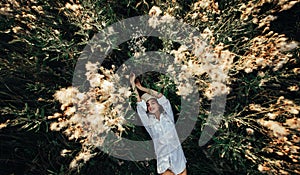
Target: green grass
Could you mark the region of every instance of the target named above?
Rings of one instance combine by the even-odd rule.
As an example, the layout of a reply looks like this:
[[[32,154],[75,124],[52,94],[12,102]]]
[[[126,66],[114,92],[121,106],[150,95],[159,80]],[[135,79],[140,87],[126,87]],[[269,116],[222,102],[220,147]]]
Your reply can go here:
[[[227,49],[236,54],[235,65],[246,54],[252,46],[249,41],[255,37],[262,35],[262,29],[258,29],[250,20],[242,22],[240,19],[241,13],[238,9],[244,1],[218,1],[221,14],[215,14],[207,10],[208,22],[204,22],[198,19],[192,19],[190,15],[200,11],[205,13],[205,9],[193,10],[193,4],[198,1],[134,1],[130,0],[122,1],[78,1],[83,7],[79,14],[69,9],[65,8],[66,2],[58,1],[23,1],[17,0],[2,2],[0,16],[0,100],[0,123],[7,123],[6,127],[0,128],[0,174],[87,174],[106,174],[127,175],[156,174],[156,160],[135,162],[120,160],[106,154],[97,149],[92,150],[98,154],[80,168],[73,170],[69,169],[69,164],[82,147],[78,141],[70,141],[63,133],[50,131],[49,126],[53,120],[46,120],[48,116],[60,111],[60,104],[53,99],[53,94],[58,90],[65,87],[71,86],[75,65],[86,44],[101,29],[120,20],[139,15],[146,15],[153,5],[159,6],[163,11],[168,11],[178,19],[182,19],[201,31],[207,27],[214,31],[215,43],[224,43]],[[247,74],[241,70],[232,69],[229,73],[231,82],[230,86],[231,91],[227,98],[225,115],[220,128],[211,141],[203,147],[198,146],[201,130],[207,116],[205,112],[210,109],[210,101],[201,93],[201,108],[197,123],[191,134],[182,144],[188,162],[187,167],[189,174],[262,174],[258,170],[258,165],[267,160],[278,160],[285,161],[283,168],[292,175],[299,166],[289,158],[263,152],[262,148],[270,146],[269,141],[277,139],[268,135],[268,130],[257,123],[256,119],[264,118],[264,115],[249,110],[248,106],[253,103],[260,104],[266,108],[275,103],[280,96],[293,100],[296,105],[300,106],[299,91],[288,91],[288,87],[295,85],[299,86],[299,74],[293,74],[294,68],[298,68],[300,51],[298,47],[291,52],[294,56],[279,71],[275,72],[270,68],[259,69]],[[288,10],[274,13],[278,18],[270,24],[271,30],[287,36],[289,40],[300,41],[299,34],[300,23],[299,18],[300,2]],[[144,74],[142,83],[146,86],[164,91],[172,103],[174,111],[178,113],[181,104],[176,95],[176,88],[172,80],[164,76],[160,76],[154,73]],[[106,67],[110,68],[111,64],[120,65],[132,54],[128,49],[128,42],[119,46],[120,50],[114,50],[105,62]],[[143,46],[148,50],[178,49],[177,43],[169,43],[158,38],[150,37]],[[125,137],[139,139],[148,138],[146,131],[142,128],[132,126]],[[245,152],[249,149],[259,158],[254,162],[245,157]],[[262,7],[261,15],[269,13],[273,6],[267,4]],[[291,117],[298,116],[285,113],[278,121],[282,122]],[[255,130],[254,136],[248,136],[245,130],[248,126]],[[59,153],[64,149],[72,150],[70,155],[63,157]],[[266,76],[260,77],[256,74],[260,71],[264,72]],[[259,86],[263,78],[267,81],[264,86]],[[34,6],[40,6],[43,10],[39,11],[35,10]],[[158,83],[167,85],[162,90]],[[299,133],[290,131],[299,137]],[[36,17],[25,16],[27,13]],[[151,78],[154,74],[158,79]],[[278,173],[278,167],[274,167]]]

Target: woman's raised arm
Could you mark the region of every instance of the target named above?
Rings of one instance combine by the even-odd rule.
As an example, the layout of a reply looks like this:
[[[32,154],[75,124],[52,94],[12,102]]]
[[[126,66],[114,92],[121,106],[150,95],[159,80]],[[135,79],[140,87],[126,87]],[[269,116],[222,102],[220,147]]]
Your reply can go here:
[[[140,90],[149,94],[156,97],[157,98],[159,98],[163,96],[163,94],[156,91],[152,89],[146,88],[141,85],[139,80],[138,79],[135,83],[136,87]]]
[[[137,101],[140,102],[141,100],[141,99],[137,90],[135,81],[136,77],[134,73],[131,73],[130,76],[130,82],[134,92],[136,95]]]

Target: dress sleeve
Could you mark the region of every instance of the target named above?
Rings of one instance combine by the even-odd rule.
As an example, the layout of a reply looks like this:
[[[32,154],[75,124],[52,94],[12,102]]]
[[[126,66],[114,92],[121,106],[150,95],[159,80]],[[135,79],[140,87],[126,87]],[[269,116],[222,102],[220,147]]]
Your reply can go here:
[[[168,99],[163,95],[163,96],[157,99],[158,103],[162,106],[169,117],[174,123],[174,117],[171,105]]]
[[[146,129],[150,134],[150,131],[151,133],[150,128],[151,123],[149,118],[146,112],[147,110],[146,102],[143,100],[139,102],[137,102],[137,112],[141,120],[141,121]]]

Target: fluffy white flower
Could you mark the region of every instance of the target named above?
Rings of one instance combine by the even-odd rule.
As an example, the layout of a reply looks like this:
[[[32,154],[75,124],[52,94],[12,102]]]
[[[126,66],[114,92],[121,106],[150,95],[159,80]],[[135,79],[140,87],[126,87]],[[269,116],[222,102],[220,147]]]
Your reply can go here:
[[[168,14],[167,14],[161,17],[161,23],[173,23],[175,21],[175,17],[172,16]]]
[[[188,95],[193,92],[193,88],[191,84],[187,83],[180,83],[178,87],[177,85],[178,91],[176,92],[179,96],[180,95],[184,97]]]
[[[97,87],[101,86],[101,80],[103,77],[103,75],[98,74],[95,74],[91,75],[91,76],[89,80],[90,86],[93,87]]]
[[[75,103],[77,101],[76,98],[77,93],[79,92],[77,88],[71,87],[67,87],[69,88],[63,88],[55,93],[53,97],[61,103],[67,105],[71,103]]]
[[[153,17],[149,18],[148,22],[149,26],[155,29],[160,23],[160,22],[157,17]]]
[[[97,73],[97,72],[99,68],[98,69],[99,63],[100,62],[93,63],[89,61],[88,61],[86,65],[85,66],[87,71],[95,73]]]
[[[110,94],[110,93],[115,91],[114,84],[111,82],[107,80],[104,80],[103,82],[102,80],[101,87],[103,90],[105,92],[109,94]]]
[[[160,15],[162,12],[160,8],[156,6],[154,6],[150,9],[149,14],[149,16],[153,17],[151,16],[156,16],[156,17]]]

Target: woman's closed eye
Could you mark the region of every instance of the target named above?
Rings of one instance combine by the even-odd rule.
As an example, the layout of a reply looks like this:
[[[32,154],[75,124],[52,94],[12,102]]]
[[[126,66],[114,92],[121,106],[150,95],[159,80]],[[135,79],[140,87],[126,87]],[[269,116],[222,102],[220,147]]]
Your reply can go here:
[[[147,107],[151,105],[149,104],[153,105],[157,104],[155,103],[157,102],[148,102],[147,105]]]

